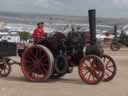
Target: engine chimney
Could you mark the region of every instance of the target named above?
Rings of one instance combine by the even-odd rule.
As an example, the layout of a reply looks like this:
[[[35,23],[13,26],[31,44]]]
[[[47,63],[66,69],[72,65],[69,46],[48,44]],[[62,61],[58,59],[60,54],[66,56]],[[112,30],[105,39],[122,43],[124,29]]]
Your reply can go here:
[[[91,45],[97,44],[96,43],[96,10],[94,9],[90,9],[92,10],[88,10],[89,19],[89,23],[90,33],[90,41]]]

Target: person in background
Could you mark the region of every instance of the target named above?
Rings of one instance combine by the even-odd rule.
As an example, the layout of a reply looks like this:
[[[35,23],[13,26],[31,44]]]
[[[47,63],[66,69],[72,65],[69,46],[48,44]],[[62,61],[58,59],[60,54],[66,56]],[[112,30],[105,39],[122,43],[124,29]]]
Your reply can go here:
[[[34,33],[33,31],[32,36],[34,40],[34,44],[36,44],[43,38],[45,38],[46,34],[44,30],[44,22],[40,22],[37,24],[37,28],[35,28]]]

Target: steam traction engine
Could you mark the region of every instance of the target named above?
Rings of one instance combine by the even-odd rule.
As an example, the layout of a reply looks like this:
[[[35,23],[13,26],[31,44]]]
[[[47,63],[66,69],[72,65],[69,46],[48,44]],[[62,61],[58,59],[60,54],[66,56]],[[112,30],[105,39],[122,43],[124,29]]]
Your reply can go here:
[[[22,59],[22,65],[21,63],[22,70],[26,78],[31,81],[46,81],[50,78],[54,78],[55,79],[59,78],[63,76],[67,73],[71,73],[73,71],[73,67],[76,66],[78,66],[79,75],[84,82],[88,84],[96,84],[100,82],[102,80],[107,81],[111,80],[114,76],[116,72],[116,66],[114,61],[110,56],[106,55],[104,55],[103,50],[104,49],[100,46],[101,45],[96,43],[96,29],[95,14],[95,10],[89,10],[89,14],[90,34],[90,42],[88,46],[85,46],[86,42],[86,40],[83,40],[80,34],[75,32],[69,32],[67,36],[64,35],[66,34],[60,33],[56,33],[55,35],[46,37],[46,38],[41,40],[38,44],[27,48],[23,54]]]

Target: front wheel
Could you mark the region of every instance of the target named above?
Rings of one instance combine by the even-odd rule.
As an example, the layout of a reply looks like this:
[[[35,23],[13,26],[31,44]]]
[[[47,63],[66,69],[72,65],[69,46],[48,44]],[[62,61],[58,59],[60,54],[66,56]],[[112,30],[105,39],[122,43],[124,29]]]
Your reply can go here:
[[[81,60],[81,61],[79,65],[79,74],[81,78],[85,83],[90,84],[97,84],[103,79],[104,75],[104,67],[103,63],[99,57],[94,55],[89,55],[85,57]]]

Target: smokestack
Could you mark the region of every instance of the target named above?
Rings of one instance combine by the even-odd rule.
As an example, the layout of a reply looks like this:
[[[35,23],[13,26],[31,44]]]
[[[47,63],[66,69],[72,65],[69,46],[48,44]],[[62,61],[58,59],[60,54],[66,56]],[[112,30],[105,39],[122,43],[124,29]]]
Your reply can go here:
[[[96,43],[96,10],[94,9],[90,9],[92,10],[88,10],[89,20],[90,35],[91,45],[97,44]]]

